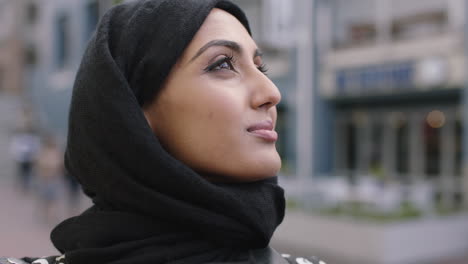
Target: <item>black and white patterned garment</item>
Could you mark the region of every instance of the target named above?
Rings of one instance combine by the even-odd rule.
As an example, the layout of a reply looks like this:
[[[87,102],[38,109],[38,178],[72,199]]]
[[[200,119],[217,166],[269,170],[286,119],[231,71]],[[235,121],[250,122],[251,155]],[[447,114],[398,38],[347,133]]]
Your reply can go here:
[[[325,262],[314,256],[310,258],[296,257],[292,257],[291,255],[287,254],[282,254],[282,256],[288,263],[289,264],[326,264]]]
[[[61,256],[53,256],[37,258],[30,258],[26,257],[21,259],[13,258],[0,257],[0,264],[66,264],[65,256],[63,255]]]
[[[0,257],[0,264],[67,264],[65,257],[65,254],[61,256],[53,256],[38,258],[23,258],[21,259]],[[286,262],[282,261],[280,263],[273,260],[270,264],[326,264],[325,262],[315,257],[308,258],[308,259],[300,257],[293,257],[288,254],[282,254],[282,256]],[[228,262],[224,264],[229,264]],[[240,262],[235,262],[238,263]]]

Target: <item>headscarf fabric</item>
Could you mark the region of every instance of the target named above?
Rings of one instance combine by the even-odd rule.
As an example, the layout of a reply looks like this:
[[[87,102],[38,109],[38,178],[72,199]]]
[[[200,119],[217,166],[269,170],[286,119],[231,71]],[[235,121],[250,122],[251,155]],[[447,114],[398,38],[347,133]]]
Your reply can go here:
[[[74,85],[69,115],[69,126],[65,159],[65,166],[68,172],[80,182],[84,191],[92,200],[94,205],[80,215],[66,220],[53,229],[51,236],[52,242],[71,264],[106,263],[122,264],[155,263],[203,263],[215,261],[235,261],[245,259],[249,250],[267,246],[275,229],[283,221],[285,204],[283,189],[278,186],[276,177],[254,182],[242,183],[212,183],[165,151],[149,126],[142,112],[142,106],[151,101],[174,65],[213,8],[220,8],[235,16],[250,31],[244,12],[231,2],[219,0],[142,0],[115,6],[104,15],[84,54]]]

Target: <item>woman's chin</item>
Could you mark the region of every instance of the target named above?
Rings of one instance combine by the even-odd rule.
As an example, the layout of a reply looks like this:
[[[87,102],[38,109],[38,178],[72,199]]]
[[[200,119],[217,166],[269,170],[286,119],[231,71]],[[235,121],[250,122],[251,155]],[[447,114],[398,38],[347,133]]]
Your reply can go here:
[[[279,172],[281,168],[281,160],[278,154],[276,152],[269,155],[265,155],[261,157],[257,157],[255,161],[248,165],[244,167],[240,167],[241,169],[235,175],[234,173],[232,177],[240,181],[248,182],[261,180],[272,177],[276,176]]]

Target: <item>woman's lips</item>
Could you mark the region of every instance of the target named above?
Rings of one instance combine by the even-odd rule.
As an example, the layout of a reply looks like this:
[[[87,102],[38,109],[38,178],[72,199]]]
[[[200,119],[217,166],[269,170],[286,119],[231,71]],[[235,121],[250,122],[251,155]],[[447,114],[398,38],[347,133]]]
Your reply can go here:
[[[276,131],[266,130],[260,129],[262,130],[258,130],[250,131],[250,133],[251,133],[255,136],[262,138],[268,141],[274,142],[277,141],[278,137],[277,133]]]
[[[263,121],[255,124],[251,126],[246,130],[253,135],[261,138],[265,140],[270,142],[274,142],[278,140],[278,136],[277,132],[273,130],[273,124],[271,121],[267,120],[268,121]]]

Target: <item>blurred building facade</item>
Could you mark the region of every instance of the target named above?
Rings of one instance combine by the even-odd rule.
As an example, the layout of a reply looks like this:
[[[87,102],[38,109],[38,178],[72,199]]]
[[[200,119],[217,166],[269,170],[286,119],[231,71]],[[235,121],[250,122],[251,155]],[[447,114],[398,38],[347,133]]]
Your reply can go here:
[[[94,31],[100,16],[112,5],[113,1],[105,0],[21,0],[13,2],[21,2],[25,14],[22,18],[21,25],[22,38],[24,45],[23,53],[27,62],[25,66],[23,79],[27,100],[33,104],[36,112],[36,117],[44,130],[54,133],[63,140],[66,135],[68,111],[74,79],[87,43]]]
[[[23,15],[23,10],[20,1],[1,0],[0,3],[0,80],[0,92],[4,92],[16,94],[20,93],[22,89],[22,70],[23,66],[22,45],[22,40],[20,28],[20,22],[19,17]]]
[[[245,10],[250,20],[253,35],[265,55],[270,77],[282,91],[283,99],[278,108],[277,130],[281,136],[277,146],[283,158],[283,174],[306,178],[324,175],[340,175],[352,180],[360,175],[372,175],[376,177],[405,183],[429,179],[437,184],[437,199],[449,203],[460,203],[466,188],[462,177],[463,105],[463,89],[465,82],[463,0],[432,0],[407,2],[402,0],[315,0],[313,6],[298,2],[274,0],[233,0]],[[7,17],[14,13],[5,10],[16,7],[19,13],[11,27],[3,27],[0,36],[0,86],[24,91],[36,107],[36,113],[44,126],[58,132],[59,136],[65,137],[69,103],[75,74],[87,43],[101,15],[117,1],[107,0],[29,0],[13,1],[3,0],[1,9]],[[24,73],[22,78],[14,74],[6,74],[1,65],[9,60],[16,60],[17,67],[7,67]],[[304,8],[312,14],[311,19],[300,21],[295,12]],[[23,55],[7,56],[18,52],[20,46]],[[300,91],[310,90],[307,94]]]
[[[464,43],[464,0],[438,0],[416,1],[386,0],[326,0],[329,16],[324,18],[330,25],[331,30],[326,39],[321,38],[318,44],[321,48],[319,97],[333,110],[333,148],[327,151],[333,165],[330,173],[352,178],[362,175],[372,175],[388,181],[407,183],[429,180],[433,182],[436,189],[436,199],[447,204],[460,204],[467,190],[462,168],[463,138],[463,104],[468,103],[464,101],[463,93],[466,83],[466,73]]]
[[[466,0],[436,0],[414,1],[392,0],[325,0],[299,1],[295,3],[295,26],[290,29],[296,32],[295,57],[293,70],[297,73],[289,107],[294,109],[295,127],[288,132],[296,135],[295,158],[296,172],[286,186],[291,209],[301,207],[306,214],[291,210],[277,237],[287,247],[299,248],[305,244],[304,252],[315,249],[354,263],[447,263],[456,255],[460,260],[452,263],[466,263],[467,235],[468,180],[466,170],[467,137],[466,60]],[[305,68],[309,75],[299,73]],[[433,242],[427,243],[429,233]]]
[[[271,76],[283,94],[283,101],[279,108],[279,132],[287,147],[278,146],[283,158],[293,169],[282,170],[284,174],[293,180],[307,179],[313,184],[313,178],[324,176],[339,176],[354,182],[361,176],[370,176],[382,182],[397,182],[403,185],[429,181],[434,188],[434,202],[459,207],[468,194],[467,180],[464,176],[463,153],[468,153],[463,147],[466,137],[463,108],[467,103],[463,93],[466,83],[464,26],[465,22],[465,0],[437,0],[419,1],[387,0],[314,0],[312,5],[306,1],[299,1],[286,6],[285,1],[266,0],[257,2],[264,13],[249,14],[253,2],[237,1],[247,12],[263,32],[274,33],[268,37],[259,36],[260,46],[272,47],[288,54],[290,59],[282,62],[288,64],[286,70],[280,77]],[[274,22],[283,22],[283,32],[278,32]],[[305,19],[298,14],[304,9],[311,19]],[[281,117],[287,120],[281,129]],[[303,89],[309,89],[309,93],[302,93]],[[276,14],[279,18],[270,18]]]
[[[468,136],[464,127],[466,117],[463,110],[468,103],[464,92],[466,84],[465,47],[465,0],[404,1],[400,0],[323,0],[290,2],[271,0],[247,1],[237,0],[249,17],[253,26],[254,37],[261,48],[267,51],[265,61],[272,67],[283,69],[278,75],[274,71],[270,77],[282,91],[283,99],[278,108],[278,131],[281,135],[278,148],[283,159],[282,180],[292,193],[315,188],[315,184],[324,178],[342,178],[353,185],[361,178],[370,178],[382,184],[401,185],[393,191],[395,207],[409,197],[419,203],[431,203],[434,208],[460,208],[467,205],[468,181],[464,174],[463,153],[468,153],[464,146]],[[277,54],[286,54],[287,60]]]

